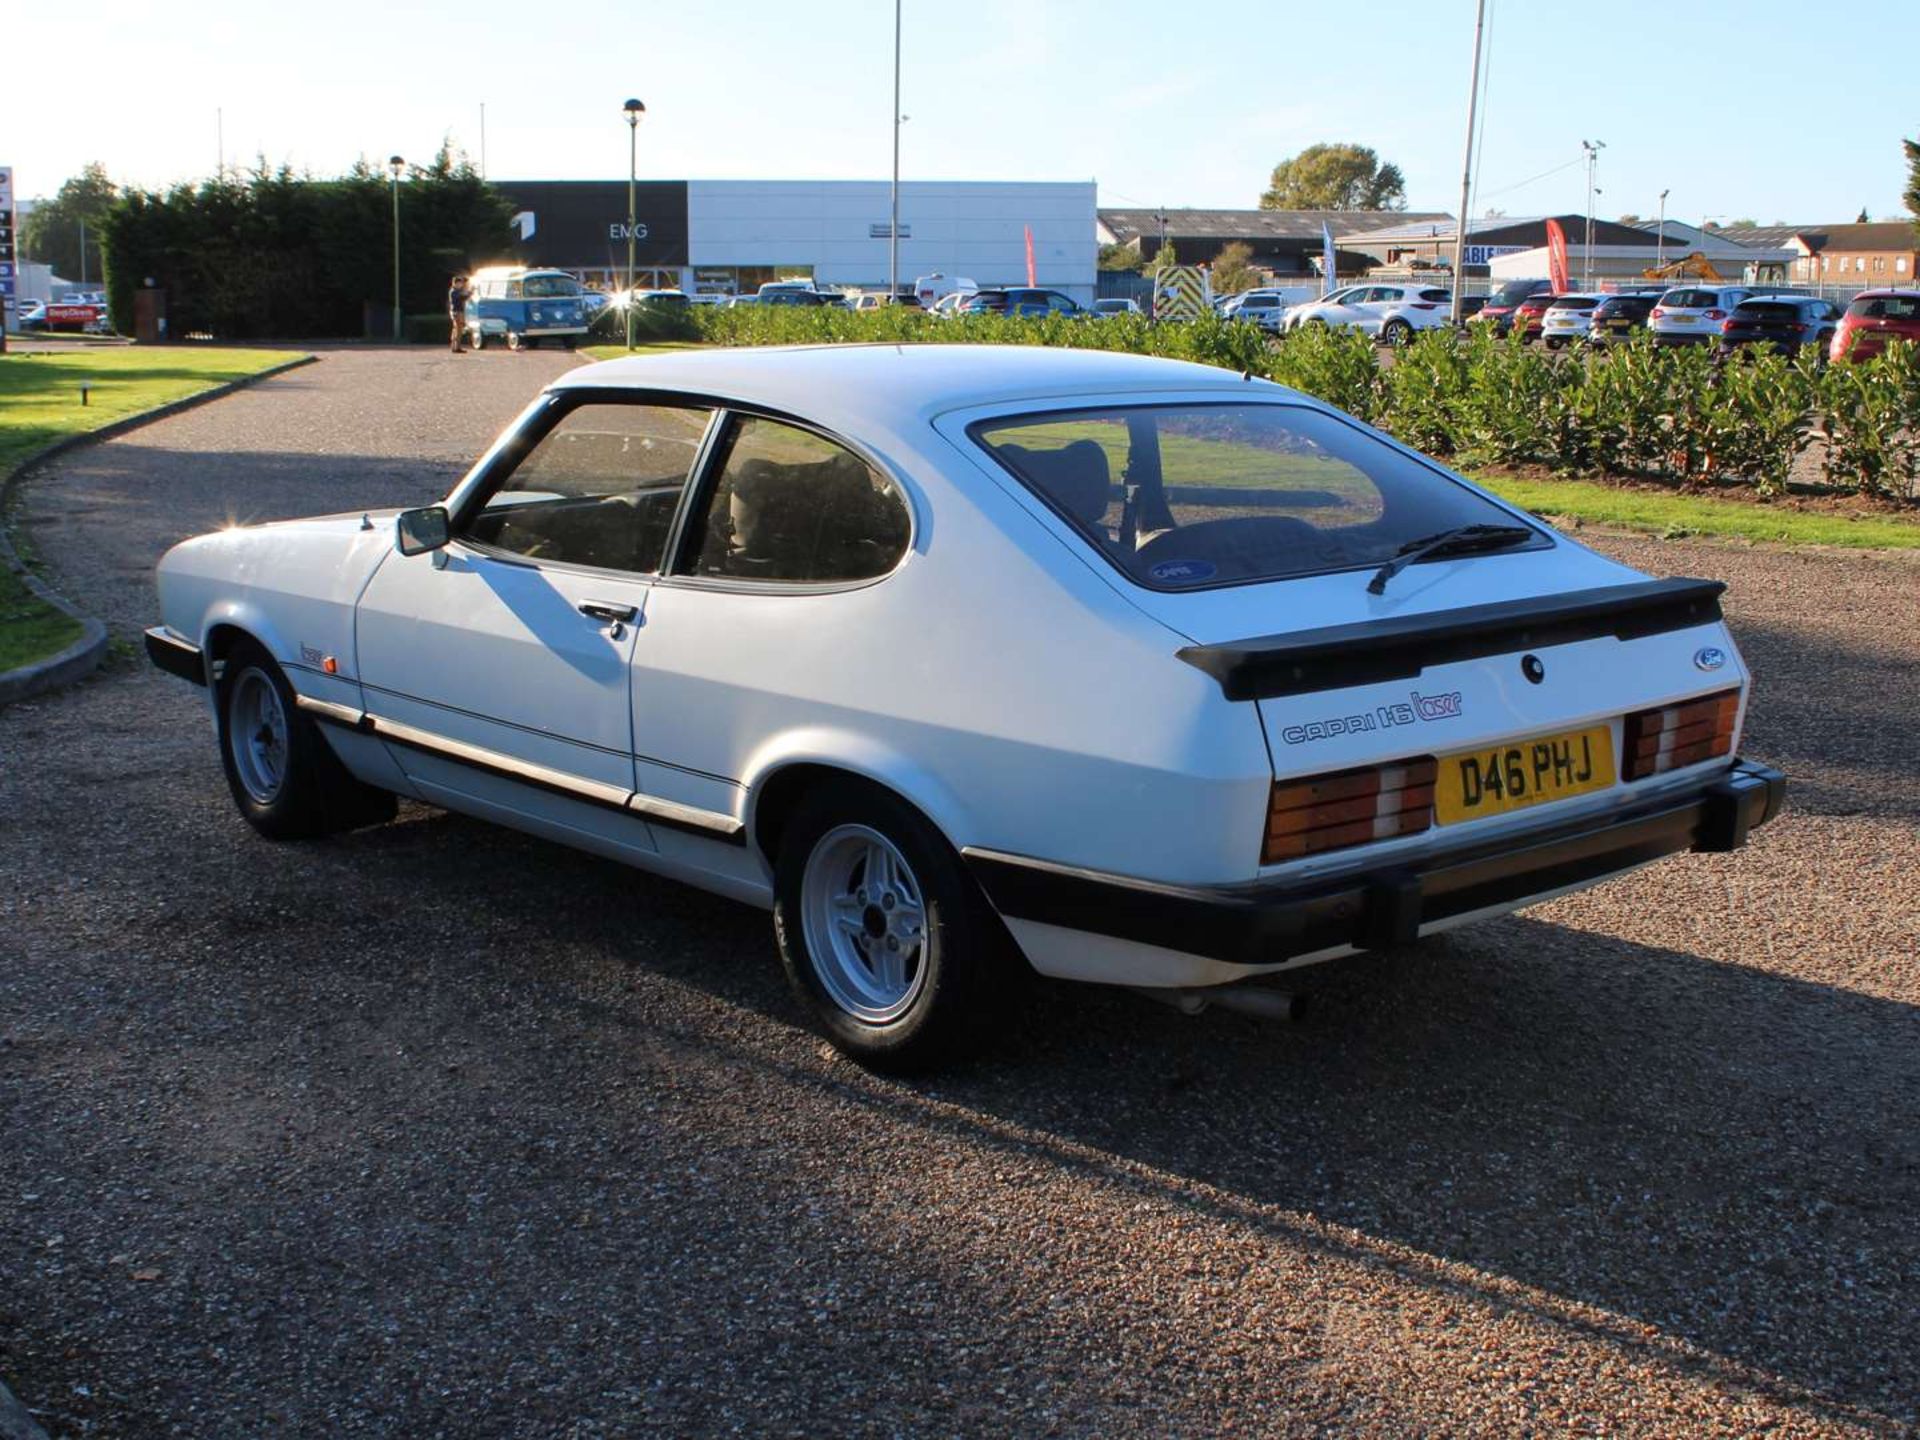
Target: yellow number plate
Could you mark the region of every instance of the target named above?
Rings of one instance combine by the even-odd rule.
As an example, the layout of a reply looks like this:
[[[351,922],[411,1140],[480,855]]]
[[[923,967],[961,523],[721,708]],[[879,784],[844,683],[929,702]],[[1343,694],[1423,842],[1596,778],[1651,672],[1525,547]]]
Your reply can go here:
[[[1505,813],[1611,787],[1615,778],[1609,727],[1601,726],[1441,757],[1438,762],[1435,793],[1435,818],[1441,826]]]

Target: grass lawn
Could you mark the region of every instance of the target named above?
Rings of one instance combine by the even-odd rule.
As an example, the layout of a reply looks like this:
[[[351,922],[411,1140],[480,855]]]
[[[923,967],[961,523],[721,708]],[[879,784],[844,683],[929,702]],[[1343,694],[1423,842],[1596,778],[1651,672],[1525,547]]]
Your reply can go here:
[[[599,344],[581,347],[579,353],[593,360],[623,359],[629,355],[641,355],[710,348],[704,341],[653,341],[649,342],[637,342],[633,351],[629,352],[623,343]]]
[[[297,358],[298,352],[270,350],[95,348],[59,354],[11,352],[0,357],[0,481],[4,481],[23,460],[50,444]],[[80,625],[27,590],[10,571],[0,566],[0,669],[14,668],[57,652],[79,636]],[[88,404],[81,405],[80,386],[89,386]]]
[[[1675,537],[1695,535],[1774,543],[1827,545],[1868,549],[1920,549],[1920,513],[1913,517],[1836,514],[1796,510],[1705,495],[1696,496],[1623,488],[1586,481],[1511,477],[1494,474],[1472,477],[1510,502],[1536,513]]]

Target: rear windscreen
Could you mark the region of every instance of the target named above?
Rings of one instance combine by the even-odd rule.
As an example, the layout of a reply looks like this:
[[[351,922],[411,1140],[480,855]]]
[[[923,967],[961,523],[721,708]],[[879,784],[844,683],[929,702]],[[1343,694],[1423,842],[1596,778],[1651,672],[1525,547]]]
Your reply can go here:
[[[1699,289],[1678,289],[1666,293],[1659,303],[1666,308],[1702,309],[1714,307],[1722,303],[1720,295],[1714,291]]]
[[[1865,296],[1857,298],[1848,306],[1847,315],[1859,318],[1909,320],[1920,318],[1920,296]]]
[[[1797,308],[1789,304],[1773,303],[1746,303],[1737,307],[1735,313],[1739,318],[1775,322],[1798,322],[1800,314]]]
[[[1489,305],[1508,308],[1516,306],[1538,290],[1542,282],[1534,281],[1507,282],[1494,292],[1488,301]]]
[[[1011,417],[975,423],[968,433],[1130,579],[1151,589],[1182,590],[1382,564],[1408,542],[1462,525],[1522,523],[1463,484],[1343,419],[1300,405],[1230,403],[1211,405],[1139,405]]]
[[[1554,300],[1548,308],[1553,310],[1568,311],[1590,311],[1600,302],[1593,297],[1577,296],[1563,296]]]

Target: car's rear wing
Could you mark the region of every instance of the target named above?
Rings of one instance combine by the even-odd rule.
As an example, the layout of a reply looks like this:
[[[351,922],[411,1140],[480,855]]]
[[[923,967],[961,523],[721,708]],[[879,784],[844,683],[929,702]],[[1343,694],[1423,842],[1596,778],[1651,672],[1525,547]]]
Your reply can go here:
[[[1177,657],[1216,678],[1229,701],[1258,700],[1418,676],[1425,667],[1609,635],[1625,640],[1706,624],[1721,619],[1722,581],[1674,578],[1589,589],[1209,645],[1186,646]]]

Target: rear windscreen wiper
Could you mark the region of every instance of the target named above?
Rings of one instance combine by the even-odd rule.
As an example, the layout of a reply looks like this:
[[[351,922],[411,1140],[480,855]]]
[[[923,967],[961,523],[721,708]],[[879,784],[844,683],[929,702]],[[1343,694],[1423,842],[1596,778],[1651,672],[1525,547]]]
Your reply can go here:
[[[1536,532],[1524,526],[1478,523],[1457,527],[1408,541],[1397,550],[1394,556],[1376,571],[1366,587],[1370,594],[1383,594],[1387,583],[1402,570],[1428,556],[1442,553],[1502,549],[1535,538]]]

